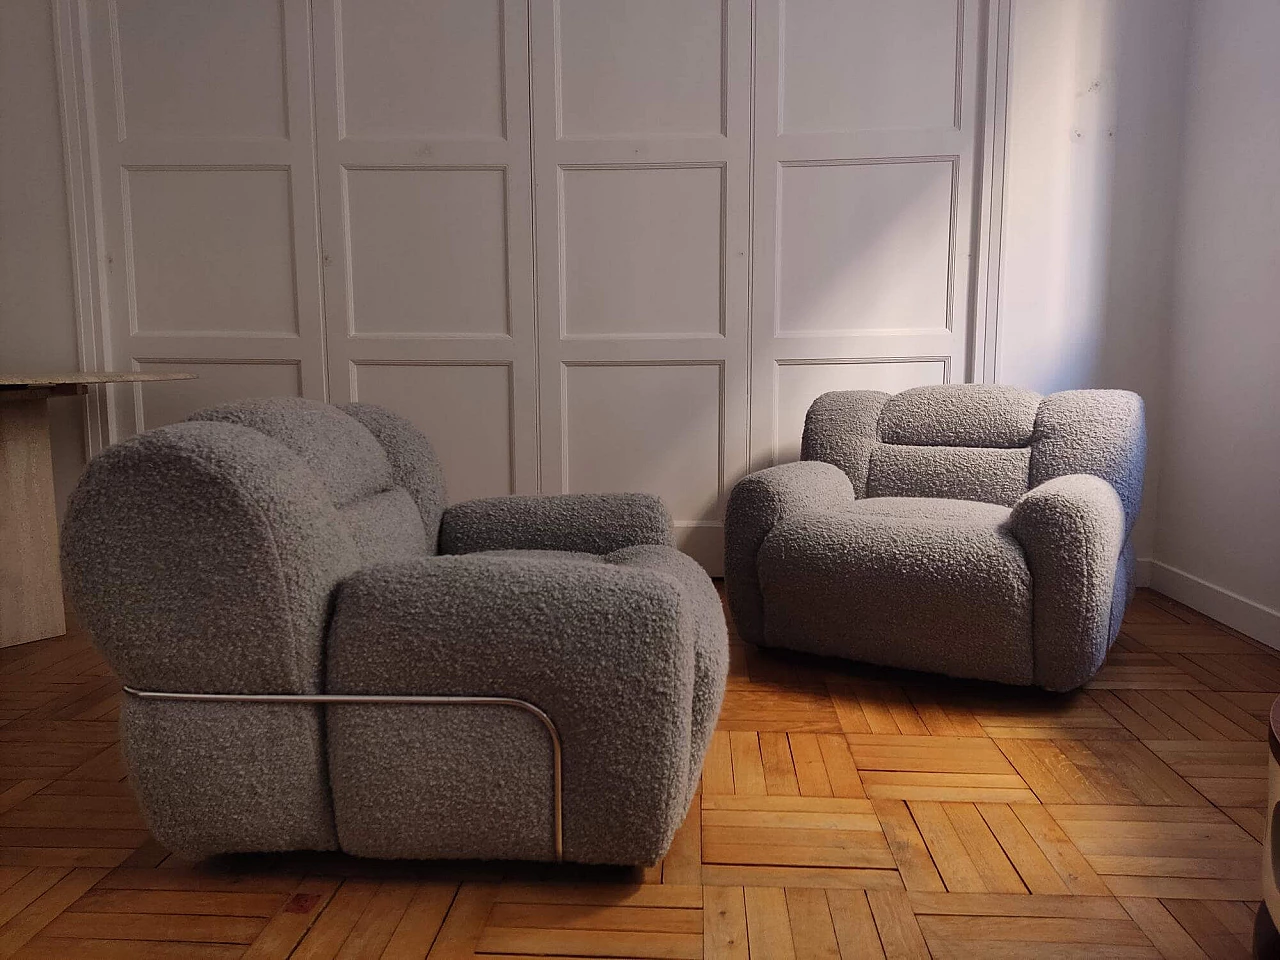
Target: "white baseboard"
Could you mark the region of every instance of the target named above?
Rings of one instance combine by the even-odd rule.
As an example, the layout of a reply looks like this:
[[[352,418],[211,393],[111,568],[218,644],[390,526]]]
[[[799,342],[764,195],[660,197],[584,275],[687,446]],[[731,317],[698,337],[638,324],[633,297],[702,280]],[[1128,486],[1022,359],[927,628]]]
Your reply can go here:
[[[1154,559],[1138,561],[1139,567],[1138,579],[1153,589],[1193,608],[1273,648],[1280,650],[1280,612],[1208,581]],[[1142,566],[1147,566],[1147,581],[1143,579]]]

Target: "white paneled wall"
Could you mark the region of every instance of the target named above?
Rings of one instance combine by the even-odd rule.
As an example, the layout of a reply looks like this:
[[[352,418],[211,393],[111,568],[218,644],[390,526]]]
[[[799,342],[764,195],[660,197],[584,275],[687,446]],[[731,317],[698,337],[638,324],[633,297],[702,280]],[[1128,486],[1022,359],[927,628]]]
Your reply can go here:
[[[411,418],[436,442],[454,500],[519,492],[650,490],[667,500],[683,546],[718,573],[724,496],[743,471],[796,456],[805,408],[823,390],[864,387],[893,390],[965,377],[973,359],[972,282],[989,4],[975,0],[226,0],[58,0],[82,16],[88,65],[80,92],[96,149],[91,184],[101,208],[102,337],[109,366],[193,370],[200,380],[117,392],[111,403],[113,437],[178,419],[200,406],[246,395],[290,395],[384,403]]]

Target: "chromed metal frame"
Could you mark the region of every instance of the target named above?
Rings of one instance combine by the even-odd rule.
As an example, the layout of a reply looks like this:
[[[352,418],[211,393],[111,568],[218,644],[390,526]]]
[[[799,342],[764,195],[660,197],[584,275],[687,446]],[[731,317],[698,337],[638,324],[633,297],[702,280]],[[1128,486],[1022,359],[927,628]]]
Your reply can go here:
[[[562,745],[558,729],[547,713],[534,704],[518,698],[491,696],[415,695],[298,694],[237,694],[151,691],[124,686],[124,692],[139,699],[199,702],[230,702],[302,704],[367,705],[464,705],[505,706],[520,709],[536,717],[544,726],[550,737],[553,755],[554,841],[555,859],[563,862],[563,832]]]

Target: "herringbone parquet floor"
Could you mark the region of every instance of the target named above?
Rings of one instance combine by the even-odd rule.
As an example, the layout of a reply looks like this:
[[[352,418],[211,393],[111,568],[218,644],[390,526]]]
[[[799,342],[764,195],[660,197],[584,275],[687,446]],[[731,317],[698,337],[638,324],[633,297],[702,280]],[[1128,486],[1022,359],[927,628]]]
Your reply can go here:
[[[1268,708],[1280,689],[1280,657],[1157,594],[1141,593],[1130,609],[1123,635],[1098,678],[1083,691],[1061,698],[735,646],[728,693],[695,805],[664,864],[641,872],[514,865],[378,863],[324,855],[245,858],[193,866],[171,857],[149,837],[131,795],[115,741],[118,683],[81,635],[0,651],[0,958],[294,958],[633,957],[805,960],[809,958],[1245,958],[1258,897]]]

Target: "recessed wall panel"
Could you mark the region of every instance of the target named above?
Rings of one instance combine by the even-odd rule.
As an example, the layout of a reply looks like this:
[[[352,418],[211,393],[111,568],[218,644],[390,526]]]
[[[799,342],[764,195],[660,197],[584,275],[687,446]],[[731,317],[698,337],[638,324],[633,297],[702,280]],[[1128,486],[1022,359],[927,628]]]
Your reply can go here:
[[[868,130],[952,128],[955,122],[958,83],[957,38],[960,9],[956,0],[786,0],[782,3],[781,130],[785,133],[850,132]]]
[[[117,95],[124,108],[122,126],[127,136],[194,138],[278,138],[288,136],[282,15],[280,3],[266,0],[116,0],[114,21]]]
[[[194,380],[147,383],[140,384],[142,401],[139,411],[142,430],[150,429],[182,420],[198,410],[236,400],[264,397],[295,397],[301,395],[298,363],[290,361],[263,361],[257,362],[204,360],[139,360],[135,364],[142,373],[194,373],[198,378]]]
[[[572,364],[563,367],[563,484],[566,492],[647,492],[661,496],[677,522],[714,522],[720,517],[722,386],[721,366],[717,363],[634,364]]]
[[[723,276],[723,167],[572,169],[563,171],[563,227],[564,327],[568,335],[616,337],[668,335],[716,335],[721,331]]]
[[[275,169],[137,169],[125,171],[125,219],[129,244],[130,298],[136,330],[143,333],[292,334],[298,330],[289,172]]]
[[[786,164],[779,170],[777,328],[781,335],[852,333],[871,330],[941,330],[948,326],[953,167],[949,161]]]
[[[502,52],[503,26],[499,0],[341,0],[338,37],[343,135],[375,139],[498,139],[504,137]]]
[[[504,335],[508,329],[507,239],[505,175],[502,169],[457,170],[453,169],[355,169],[346,171],[353,323],[355,333],[441,335]]]
[[[450,502],[512,494],[512,441],[511,368],[508,364],[394,363],[357,363],[353,365],[353,394],[358,401],[376,403],[409,418],[428,438],[443,468]]]
[[[723,128],[723,0],[560,0],[557,6],[561,134],[566,137],[617,137],[717,135]]]
[[[779,362],[776,367],[777,399],[776,419],[777,437],[774,463],[791,462],[799,458],[805,417],[812,402],[823,393],[839,390],[873,390],[894,393],[918,386],[945,383],[948,366],[945,361],[931,359],[911,361],[869,361],[847,362],[818,361]]]

